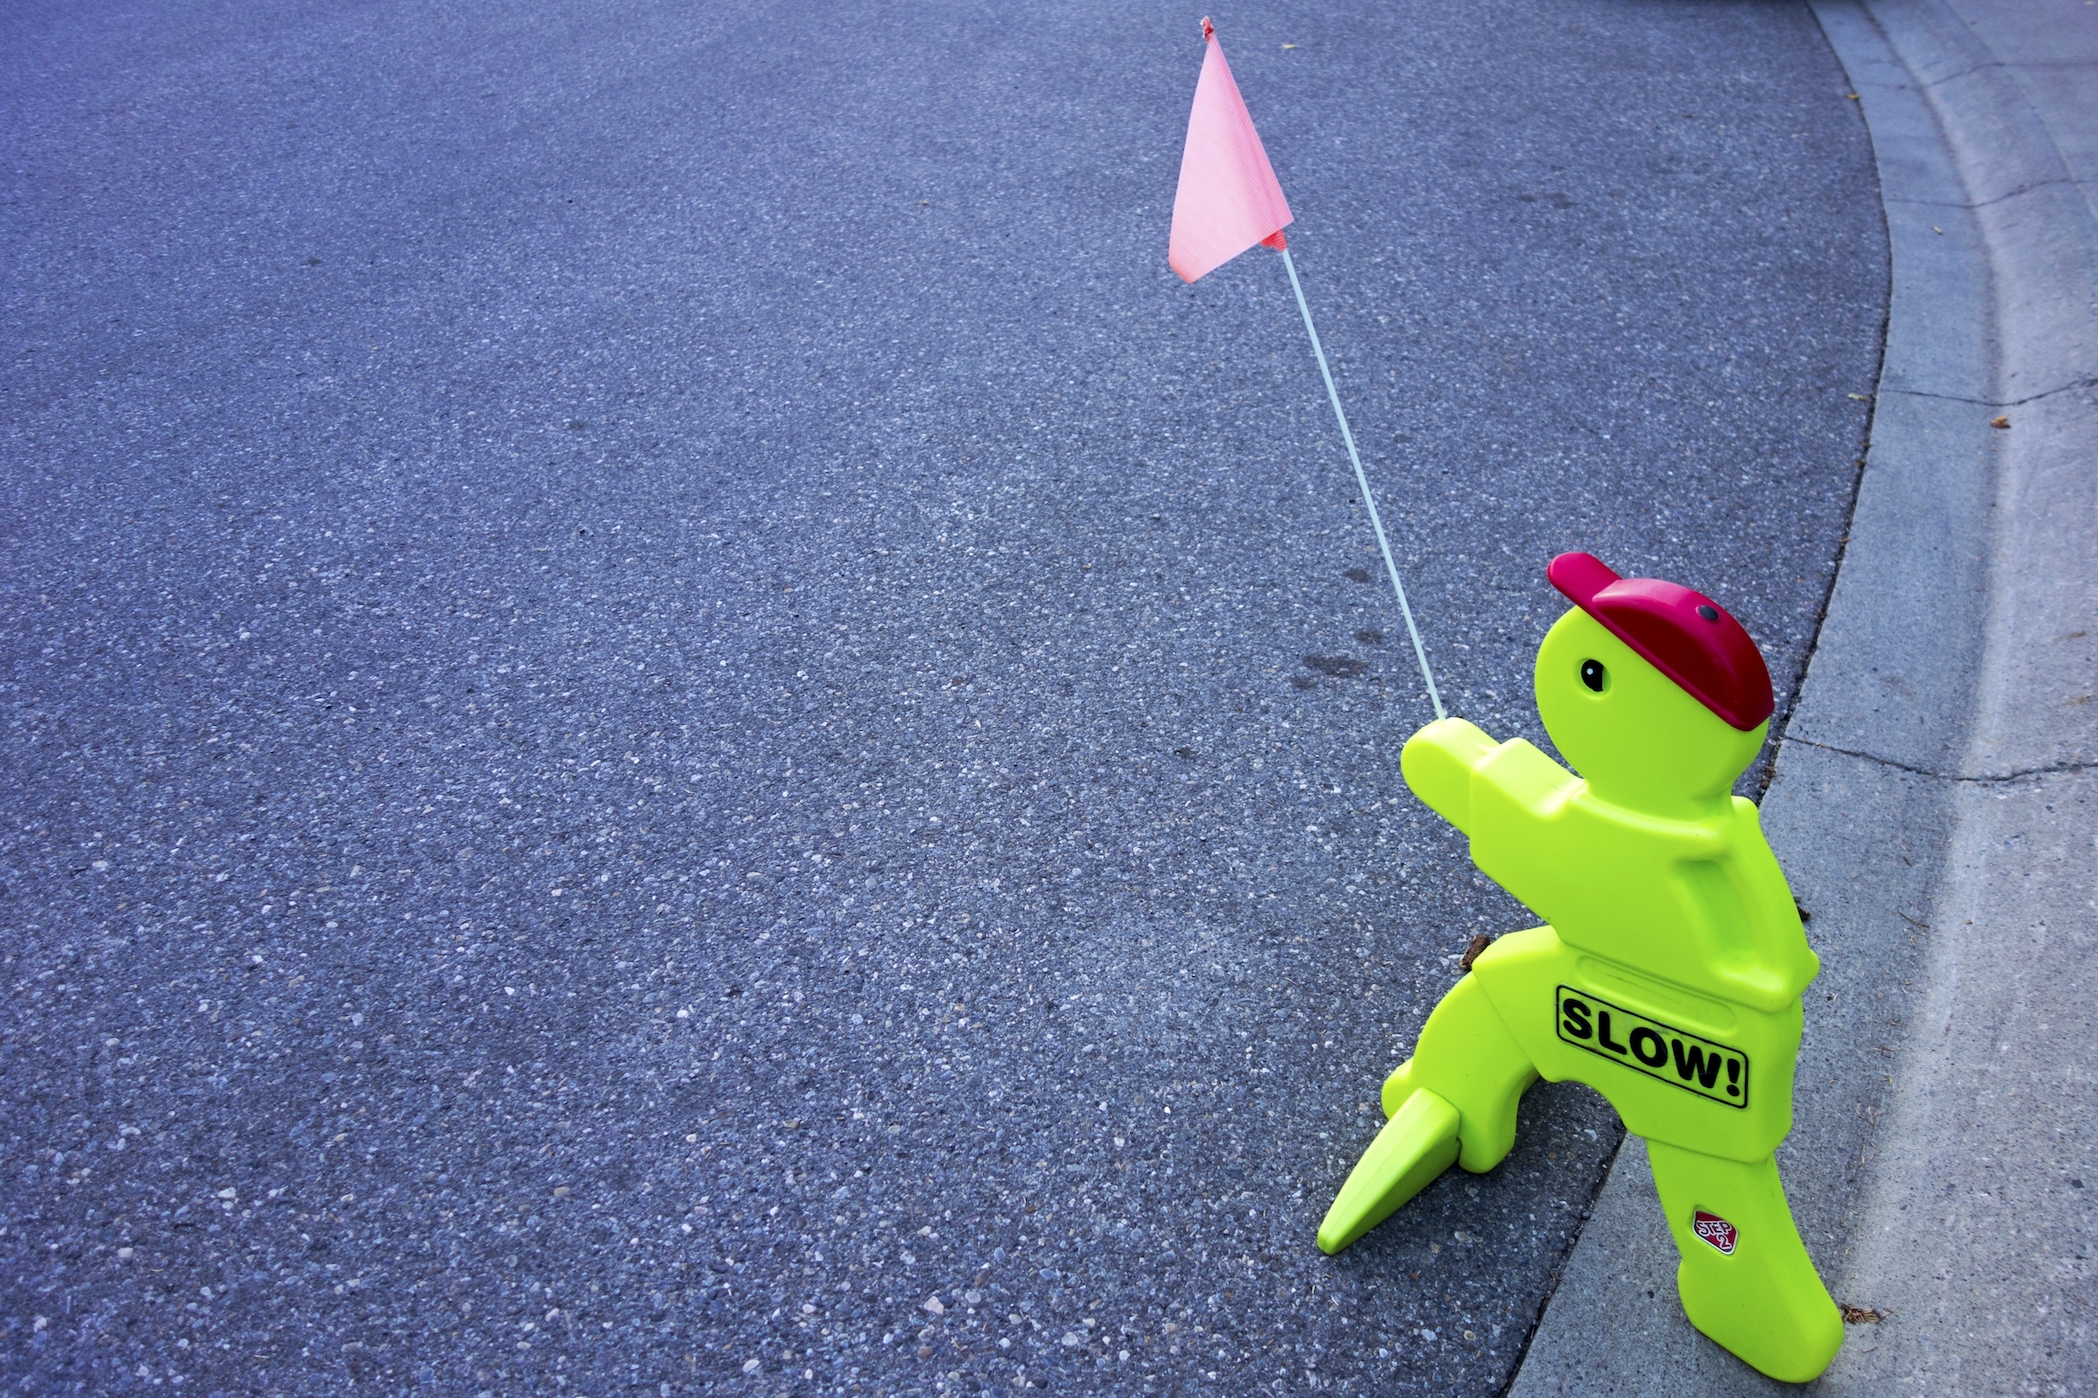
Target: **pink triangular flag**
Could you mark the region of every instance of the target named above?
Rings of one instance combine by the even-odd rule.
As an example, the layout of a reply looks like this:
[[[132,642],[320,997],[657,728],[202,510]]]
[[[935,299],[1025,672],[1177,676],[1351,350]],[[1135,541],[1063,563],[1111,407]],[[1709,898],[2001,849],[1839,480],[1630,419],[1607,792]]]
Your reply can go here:
[[[1171,268],[1190,283],[1260,242],[1281,249],[1285,244],[1281,230],[1294,220],[1226,61],[1209,18],[1203,20],[1206,53],[1195,96],[1181,168],[1169,244]]]

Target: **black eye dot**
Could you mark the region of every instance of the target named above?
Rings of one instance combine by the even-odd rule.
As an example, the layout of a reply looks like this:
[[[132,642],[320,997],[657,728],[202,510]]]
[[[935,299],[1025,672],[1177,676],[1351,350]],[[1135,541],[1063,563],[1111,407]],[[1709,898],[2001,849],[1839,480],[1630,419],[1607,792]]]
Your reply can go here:
[[[1589,659],[1583,662],[1580,671],[1581,680],[1590,690],[1599,693],[1603,690],[1605,681],[1605,667],[1597,660]]]
[[[1696,609],[1697,613],[1708,622],[1716,622],[1719,615],[1715,608],[1707,604],[1701,604]]]

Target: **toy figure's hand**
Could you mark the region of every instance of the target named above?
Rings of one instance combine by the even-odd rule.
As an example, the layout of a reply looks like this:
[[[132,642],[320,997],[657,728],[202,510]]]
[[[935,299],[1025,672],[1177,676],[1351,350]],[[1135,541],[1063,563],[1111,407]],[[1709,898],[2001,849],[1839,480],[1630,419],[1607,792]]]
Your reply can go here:
[[[1476,725],[1458,718],[1445,718],[1424,726],[1406,744],[1402,752],[1402,774],[1414,793],[1461,832],[1470,833],[1471,768],[1499,745]]]

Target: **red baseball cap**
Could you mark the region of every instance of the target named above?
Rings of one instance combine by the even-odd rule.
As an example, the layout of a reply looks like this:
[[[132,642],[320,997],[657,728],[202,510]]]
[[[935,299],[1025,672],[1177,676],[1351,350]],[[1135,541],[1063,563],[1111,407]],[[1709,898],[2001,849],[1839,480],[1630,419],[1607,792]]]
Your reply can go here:
[[[1572,552],[1554,557],[1546,573],[1552,585],[1662,673],[1734,728],[1750,732],[1774,713],[1774,697],[1768,670],[1752,638],[1735,619],[1704,595],[1665,580],[1622,578],[1590,553]]]

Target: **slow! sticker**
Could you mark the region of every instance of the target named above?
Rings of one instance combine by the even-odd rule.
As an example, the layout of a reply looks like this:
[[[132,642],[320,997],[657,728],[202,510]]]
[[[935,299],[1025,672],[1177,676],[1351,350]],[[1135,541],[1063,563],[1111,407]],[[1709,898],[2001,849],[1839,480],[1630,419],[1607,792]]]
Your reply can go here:
[[[1562,985],[1556,991],[1557,1034],[1561,1040],[1724,1105],[1745,1109],[1749,1091],[1749,1064],[1745,1054]]]

